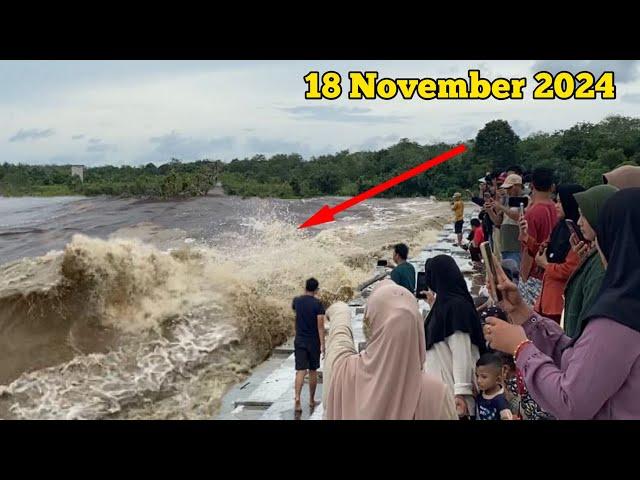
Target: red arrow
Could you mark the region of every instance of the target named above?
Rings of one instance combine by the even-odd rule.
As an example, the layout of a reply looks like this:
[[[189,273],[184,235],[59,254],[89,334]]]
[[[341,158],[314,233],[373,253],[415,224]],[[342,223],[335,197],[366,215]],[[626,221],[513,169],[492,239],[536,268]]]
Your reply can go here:
[[[390,188],[411,178],[428,170],[433,167],[442,163],[466,151],[465,145],[460,145],[407,171],[372,188],[332,208],[327,205],[325,205],[298,227],[300,229],[334,221],[334,215],[345,210]]]

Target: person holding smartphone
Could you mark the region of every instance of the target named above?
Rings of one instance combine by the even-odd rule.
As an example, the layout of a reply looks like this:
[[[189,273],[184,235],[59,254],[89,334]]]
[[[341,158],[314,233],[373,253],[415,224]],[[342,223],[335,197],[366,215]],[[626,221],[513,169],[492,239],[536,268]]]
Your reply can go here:
[[[455,396],[458,414],[462,419],[475,415],[474,389],[475,385],[475,365],[480,355],[486,351],[486,345],[482,333],[480,319],[462,274],[453,257],[442,254],[427,260],[425,264],[426,284],[435,294],[435,299],[428,294],[428,302],[432,305],[424,324],[426,343],[426,357],[425,370],[445,382]]]
[[[327,311],[330,326],[325,364],[327,375],[324,416],[328,420],[457,420],[453,394],[441,379],[425,372],[425,340],[422,325],[422,318],[413,294],[389,280],[383,280],[374,289],[367,301],[364,316],[368,340],[366,348],[359,353],[355,348],[349,308],[343,301],[333,304]]]
[[[594,246],[596,231],[591,225],[597,225],[598,215],[607,200],[615,194],[618,189],[610,185],[599,185],[580,193],[576,193],[574,197],[578,205],[580,216],[577,223],[586,241],[579,241],[573,234],[573,250],[578,256],[585,255],[580,264],[568,280],[565,289],[563,328],[568,337],[575,337],[579,331],[581,323],[589,309],[596,300],[605,273],[604,266]]]
[[[518,221],[520,216],[520,203],[524,204],[528,204],[529,199],[523,196],[523,189],[522,176],[515,174],[509,174],[502,185],[502,189],[505,193],[500,202],[495,202],[494,207],[497,213],[497,222],[500,226],[500,236],[501,258],[514,260],[519,268],[521,261],[521,245],[518,239],[519,233]]]
[[[535,260],[537,265],[544,270],[541,292],[535,303],[534,310],[544,316],[552,319],[560,324],[564,303],[563,296],[566,283],[581,260],[571,248],[570,239],[571,232],[565,220],[577,223],[579,215],[579,208],[574,195],[585,190],[582,186],[573,184],[557,186],[556,212],[559,220],[552,231],[548,241],[541,246]]]
[[[546,168],[537,168],[532,174],[532,196],[531,203],[519,221],[522,258],[520,268],[520,277],[521,281],[518,286],[523,297],[528,304],[533,306],[541,291],[544,271],[535,261],[541,245],[547,241],[557,221],[556,207],[555,202],[551,200],[554,185],[553,172]]]
[[[630,188],[616,191],[603,205],[598,215],[597,223],[596,248],[605,270],[605,275],[594,303],[586,313],[575,337],[568,337],[555,322],[536,313],[524,302],[515,285],[498,269],[498,287],[503,293],[502,308],[507,312],[512,323],[508,323],[496,318],[488,318],[483,331],[492,348],[513,356],[517,369],[521,372],[526,389],[543,409],[560,420],[640,420],[640,296],[640,202],[640,188]]]

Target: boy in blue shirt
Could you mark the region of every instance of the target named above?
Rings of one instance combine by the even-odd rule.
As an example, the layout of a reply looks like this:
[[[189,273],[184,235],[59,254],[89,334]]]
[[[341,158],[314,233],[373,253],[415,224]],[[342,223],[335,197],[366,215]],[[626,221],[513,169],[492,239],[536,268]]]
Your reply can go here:
[[[502,359],[497,353],[485,353],[479,359],[476,364],[476,380],[481,393],[476,396],[476,420],[513,420],[513,416],[508,403],[505,397],[501,383],[502,369]]]

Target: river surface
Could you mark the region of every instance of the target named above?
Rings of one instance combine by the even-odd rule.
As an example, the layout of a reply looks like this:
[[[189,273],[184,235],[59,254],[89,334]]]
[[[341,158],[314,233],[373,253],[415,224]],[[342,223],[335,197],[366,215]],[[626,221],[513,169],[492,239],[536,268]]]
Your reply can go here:
[[[103,418],[212,418],[227,387],[244,376],[292,333],[291,298],[301,292],[306,277],[317,277],[324,302],[351,298],[357,285],[371,276],[377,258],[390,258],[393,244],[404,241],[414,249],[434,240],[441,225],[449,220],[449,205],[422,199],[371,199],[339,215],[336,222],[300,231],[296,227],[325,204],[333,206],[345,199],[328,197],[302,200],[244,199],[215,193],[207,197],[176,201],[147,201],[127,199],[67,197],[45,198],[0,198],[0,418],[98,419]]]

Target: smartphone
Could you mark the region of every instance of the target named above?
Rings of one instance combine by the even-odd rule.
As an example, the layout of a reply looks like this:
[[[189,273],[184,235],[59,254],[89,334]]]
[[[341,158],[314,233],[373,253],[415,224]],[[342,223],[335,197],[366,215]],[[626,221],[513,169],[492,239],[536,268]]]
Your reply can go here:
[[[426,299],[426,295],[419,293],[422,291],[427,291],[428,289],[427,283],[426,280],[426,272],[418,272],[417,275],[416,287],[416,291],[415,294],[418,299]]]
[[[482,243],[480,246],[481,253],[486,267],[487,265],[487,277],[488,281],[490,281],[496,296],[494,300],[498,301],[502,301],[502,293],[498,290],[497,285],[497,276],[496,269],[490,244],[488,241]]]
[[[521,207],[521,204],[524,204],[525,209],[528,205],[528,201],[529,201],[528,197],[524,196],[520,197],[509,197],[508,202],[508,206],[511,207]]]
[[[380,267],[386,267],[388,263],[387,260],[378,260],[377,262],[377,266]]]
[[[505,321],[509,322],[508,316],[506,314],[503,310],[496,306],[490,306],[479,314],[480,320],[483,326],[486,322],[487,317],[495,317]]]
[[[566,219],[565,221],[568,228],[569,228],[570,232],[576,234],[577,237],[579,241],[586,242],[586,240],[579,227],[570,219]]]

